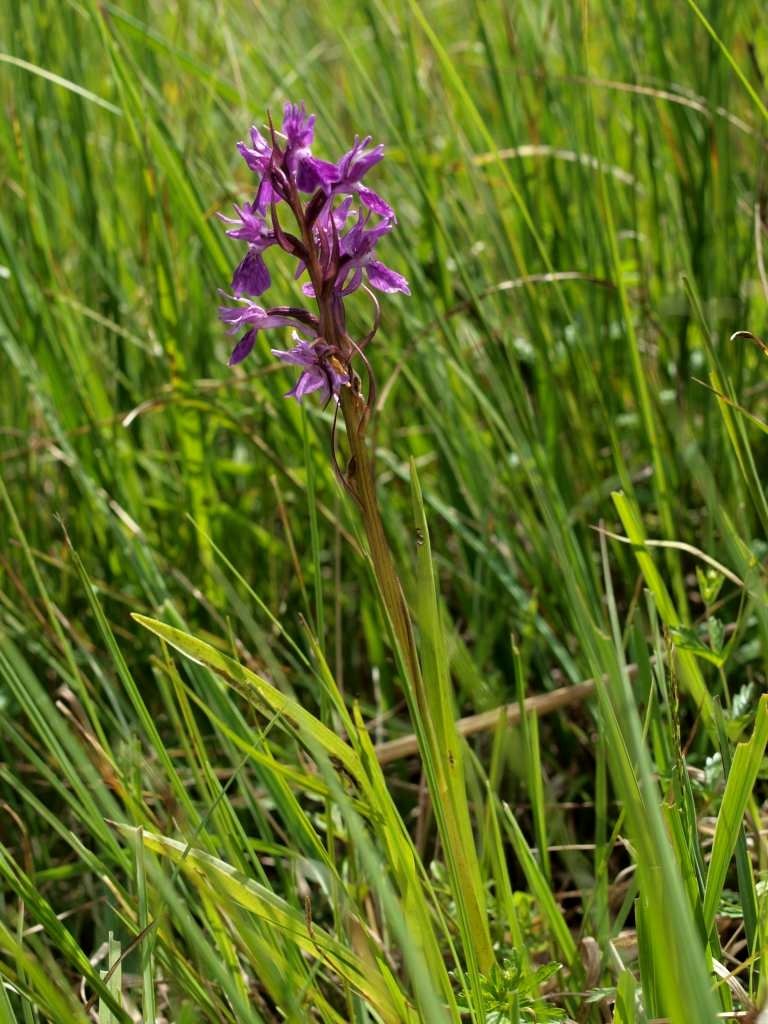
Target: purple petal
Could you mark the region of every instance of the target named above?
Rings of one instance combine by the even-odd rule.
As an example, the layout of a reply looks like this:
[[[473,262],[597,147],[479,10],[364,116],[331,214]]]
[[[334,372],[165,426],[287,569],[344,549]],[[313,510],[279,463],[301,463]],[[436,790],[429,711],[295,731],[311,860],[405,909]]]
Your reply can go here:
[[[370,213],[363,217],[362,210],[358,215],[358,219],[354,226],[340,239],[340,251],[343,256],[347,256],[354,262],[361,262],[370,255],[381,237],[392,229],[393,223],[392,219],[384,219],[372,228],[366,226],[370,218]]]
[[[362,270],[358,265],[354,269],[354,273],[349,283],[341,287],[342,295],[346,296],[357,290],[362,285]]]
[[[272,204],[280,201],[280,197],[273,188],[268,176],[262,177],[254,204],[262,214],[266,213]]]
[[[328,382],[325,376],[318,367],[315,371],[311,370],[304,371],[293,389],[286,393],[285,397],[295,397],[300,404],[303,397],[308,394],[323,389],[325,393],[324,398],[329,397],[329,393]]]
[[[250,249],[235,271],[232,280],[232,291],[235,296],[247,295],[258,296],[264,293],[270,286],[270,275],[263,258],[255,249]]]
[[[365,152],[365,148],[372,138],[368,136],[361,141],[356,136],[353,148],[344,155],[338,165],[339,179],[338,187],[339,191],[361,181],[371,168],[383,158],[384,147],[380,144]]]
[[[225,323],[231,325],[228,333],[235,333],[247,324],[259,330],[288,326],[316,336],[316,318],[306,310],[290,307],[275,307],[267,311],[251,301],[244,301],[243,305],[232,307],[219,307],[219,318]]]
[[[376,260],[371,260],[366,267],[369,284],[377,290],[390,293],[399,291],[410,296],[410,289],[407,281],[402,275]]]
[[[270,145],[254,125],[251,130],[252,147],[248,147],[244,142],[238,142],[237,147],[249,168],[256,173],[264,174],[269,165],[272,151]]]
[[[223,306],[218,309],[219,317],[223,322],[231,325],[230,333],[234,333],[247,324],[251,324],[258,329],[267,326],[268,314],[263,308],[254,303],[246,301],[244,305],[232,307]]]
[[[384,199],[375,192],[361,186],[357,190],[359,197],[366,207],[373,212],[394,222],[395,217],[394,211]]]
[[[335,164],[311,156],[308,152],[299,156],[297,172],[297,186],[301,192],[312,193],[321,188],[328,193],[339,175]]]
[[[255,200],[253,204],[244,203],[242,207],[234,206],[238,218],[230,218],[220,213],[216,215],[224,222],[236,226],[227,230],[226,234],[230,237],[248,242],[262,251],[275,243],[275,236],[268,226],[265,219],[258,209],[258,204]]]
[[[230,329],[227,333],[234,334],[248,323],[259,318],[254,311],[261,308],[250,305],[231,307],[223,306],[219,307],[218,312],[219,319],[223,322],[230,325]],[[264,314],[263,309],[260,313]]]
[[[228,362],[228,366],[233,366],[243,361],[253,349],[257,333],[257,328],[252,328],[242,337],[233,350]]]
[[[272,354],[277,358],[288,364],[306,367],[316,367],[317,363],[317,357],[311,345],[303,341],[299,341],[295,348],[290,350],[283,350],[271,349]]]
[[[307,370],[301,377],[296,388],[296,396],[298,401],[306,395],[322,389],[328,392],[328,382],[326,376],[320,368]]]
[[[341,231],[344,228],[349,217],[352,212],[352,197],[350,196],[343,200],[331,213],[332,219],[337,231]]]

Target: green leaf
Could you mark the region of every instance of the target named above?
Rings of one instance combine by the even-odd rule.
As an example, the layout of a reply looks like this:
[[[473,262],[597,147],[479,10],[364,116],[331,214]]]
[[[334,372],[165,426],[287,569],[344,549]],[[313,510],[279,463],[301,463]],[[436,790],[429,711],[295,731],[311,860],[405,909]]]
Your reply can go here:
[[[752,797],[755,783],[761,767],[768,738],[768,694],[764,694],[760,699],[755,717],[753,734],[749,741],[738,745],[731,765],[716,825],[709,868],[706,881],[703,908],[704,925],[709,932],[713,927],[727,872],[743,823],[743,819],[748,803]]]
[[[726,659],[719,651],[705,645],[694,629],[683,626],[670,626],[669,632],[675,644],[676,650],[689,652],[712,663],[719,667],[723,665]]]
[[[724,581],[724,576],[715,569],[711,567],[704,568],[698,564],[696,566],[696,573],[699,590],[702,599],[705,605],[709,606],[713,604],[717,598]]]
[[[167,837],[143,831],[142,838],[146,847],[180,865],[185,874],[198,886],[202,886],[211,897],[218,900],[225,897],[242,907],[294,942],[309,956],[318,958],[329,970],[337,973],[368,1001],[385,1023],[400,1024],[402,1018],[392,996],[386,976],[390,974],[383,965],[384,974],[377,974],[372,968],[376,960],[372,957],[363,961],[346,946],[319,926],[308,921],[306,914],[299,911],[269,889],[247,877],[230,865],[207,853]],[[129,826],[119,826],[126,832],[133,831]],[[362,929],[359,921],[356,927]]]
[[[133,614],[131,618],[194,662],[211,669],[265,716],[291,729],[310,750],[313,743],[319,743],[331,757],[336,758],[355,779],[362,783],[364,776],[359,760],[353,750],[333,732],[312,715],[296,700],[282,693],[264,679],[208,644],[183,631],[143,615]]]

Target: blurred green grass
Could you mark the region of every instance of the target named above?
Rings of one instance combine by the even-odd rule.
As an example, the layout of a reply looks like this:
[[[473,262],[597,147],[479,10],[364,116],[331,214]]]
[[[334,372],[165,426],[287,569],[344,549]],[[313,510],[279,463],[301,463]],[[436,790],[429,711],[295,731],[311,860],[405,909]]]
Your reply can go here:
[[[331,766],[311,775],[291,736],[252,734],[257,718],[206,670],[186,664],[183,677],[129,617],[138,611],[214,642],[335,727],[343,726],[337,687],[380,721],[377,738],[410,732],[372,581],[359,551],[355,512],[340,495],[329,461],[330,413],[282,401],[289,378],[271,365],[266,338],[243,368],[227,370],[228,341],[216,319],[217,289],[226,287],[236,251],[214,217],[253,187],[233,144],[268,110],[302,97],[318,115],[317,139],[329,159],[367,131],[388,147],[375,181],[399,213],[386,258],[411,280],[412,298],[387,299],[373,357],[380,393],[377,442],[384,521],[408,583],[414,573],[416,538],[410,507],[409,459],[418,465],[439,577],[458,713],[470,713],[607,672],[610,682],[593,707],[478,739],[474,805],[495,941],[520,948],[526,978],[546,954],[568,964],[574,986],[619,987],[615,1020],[635,1020],[630,981],[616,975],[615,940],[625,925],[638,928],[638,960],[629,959],[649,1015],[686,1019],[663,972],[681,936],[709,938],[710,956],[722,956],[703,912],[708,848],[699,835],[722,801],[710,761],[749,736],[766,670],[764,437],[700,381],[766,419],[763,355],[733,331],[766,332],[766,123],[757,105],[689,4],[545,2],[260,4],[6,3],[0,5],[0,174],[0,468],[7,500],[0,518],[0,783],[7,932],[0,933],[0,974],[14,982],[8,1020],[76,1020],[78,977],[112,930],[124,945],[163,908],[176,930],[159,928],[151,950],[169,981],[169,1020],[305,1019],[304,991],[312,993],[320,1019],[404,1019],[395,989],[420,1008],[449,1005],[453,1020],[468,990],[449,921],[453,910],[428,812],[411,822],[419,770],[411,763],[376,781],[353,807]],[[221,858],[282,896],[301,919],[308,885],[293,861],[327,862],[328,931],[363,957],[335,886],[342,876],[362,908],[375,845],[354,829],[376,807],[399,837],[387,851],[395,891],[375,890],[390,978],[366,993],[327,963],[321,981],[298,947],[287,945],[268,968],[274,940],[209,898],[198,918],[199,893],[151,864],[150,894],[136,904],[142,855],[104,820],[128,821]],[[737,889],[749,945],[722,959],[760,999],[765,842],[741,839],[727,887]],[[761,3],[711,2],[700,9],[759,97],[768,60]],[[409,911],[427,935],[410,950],[391,922],[408,860],[395,808],[431,874]],[[744,582],[703,598],[696,550],[724,564]],[[596,935],[603,957],[597,978],[579,974],[570,936]],[[140,942],[133,1001],[150,1008],[155,974]],[[614,797],[623,804],[638,871],[627,889],[614,880],[629,863]],[[691,919],[661,943],[667,884],[671,909],[688,898]],[[699,1012],[707,1020],[706,955],[691,952]],[[567,850],[528,862],[524,834]],[[713,619],[731,629],[724,658],[711,658]],[[733,802],[759,829],[760,788]],[[548,887],[552,901],[531,924],[522,904]],[[297,290],[283,267],[273,263],[275,301]],[[598,522],[636,543],[599,545]],[[622,656],[640,666],[633,692],[625,693]],[[703,693],[719,698],[690,738]],[[666,799],[664,819],[651,809],[657,773]],[[576,998],[568,1012],[597,1021],[599,1010]],[[492,794],[521,808],[517,832]],[[261,988],[243,977],[243,962],[261,964]],[[644,537],[683,545],[639,552]],[[638,846],[644,800],[651,840]],[[654,856],[665,880],[653,902]],[[352,313],[360,326],[371,313],[362,300]],[[69,913],[67,938],[54,913]]]

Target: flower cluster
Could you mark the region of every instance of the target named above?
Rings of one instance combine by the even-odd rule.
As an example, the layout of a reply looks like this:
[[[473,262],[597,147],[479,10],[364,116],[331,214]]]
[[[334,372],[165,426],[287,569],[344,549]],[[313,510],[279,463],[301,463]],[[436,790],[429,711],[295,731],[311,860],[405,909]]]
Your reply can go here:
[[[252,351],[258,331],[275,327],[293,327],[294,347],[288,350],[271,349],[276,358],[303,369],[296,386],[287,394],[300,401],[307,394],[318,391],[326,401],[354,378],[349,362],[363,347],[347,335],[344,299],[358,289],[409,293],[407,279],[377,258],[376,245],[396,224],[395,212],[380,195],[363,184],[364,176],[383,158],[383,146],[356,137],[353,147],[335,164],[312,155],[315,116],[306,114],[304,103],[285,106],[281,131],[270,123],[266,137],[256,126],[251,129],[250,145],[242,141],[237,146],[248,167],[257,175],[258,185],[253,201],[234,206],[236,217],[220,216],[229,226],[226,234],[247,244],[247,251],[232,275],[231,290],[239,305],[220,307],[219,315],[233,335],[245,329],[230,357],[230,366],[240,362]],[[253,301],[269,289],[271,281],[263,253],[275,245],[297,260],[296,277],[309,276],[301,291],[315,300],[317,312],[290,306],[264,308]],[[281,222],[281,210],[289,210],[298,232],[290,233]]]

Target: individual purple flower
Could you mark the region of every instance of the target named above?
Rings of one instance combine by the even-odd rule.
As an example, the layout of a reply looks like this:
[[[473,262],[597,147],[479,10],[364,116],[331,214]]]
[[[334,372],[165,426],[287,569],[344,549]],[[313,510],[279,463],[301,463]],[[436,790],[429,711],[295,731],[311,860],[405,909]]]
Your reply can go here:
[[[272,354],[286,363],[304,368],[296,384],[284,397],[294,397],[300,402],[305,395],[320,391],[324,402],[328,401],[332,394],[337,396],[342,385],[349,383],[349,374],[339,359],[335,347],[327,344],[320,340],[309,343],[293,335],[297,343],[293,349],[287,350],[271,349]]]
[[[383,158],[384,148],[382,144],[366,149],[371,140],[371,136],[367,136],[362,140],[355,136],[354,146],[342,158],[336,167],[337,175],[332,187],[332,194],[345,194],[356,193],[365,206],[378,215],[395,220],[394,212],[387,202],[375,192],[363,186],[362,180],[369,170]]]
[[[263,213],[269,208],[271,204],[279,199],[273,188],[269,171],[272,165],[273,157],[272,148],[256,126],[252,126],[250,133],[252,146],[248,147],[243,141],[237,142],[237,147],[249,168],[261,176],[259,187],[253,208]]]
[[[349,295],[361,286],[364,272],[371,287],[379,291],[388,293],[399,292],[409,295],[411,290],[405,277],[375,258],[375,248],[381,237],[390,231],[393,226],[392,220],[386,219],[371,227],[367,227],[370,216],[364,217],[360,212],[357,222],[339,241],[339,267],[335,287],[343,297]],[[304,293],[314,297],[314,290],[310,282],[303,286]]]
[[[256,173],[263,174],[268,170],[272,155],[272,148],[268,141],[263,137],[259,129],[255,125],[250,128],[251,144],[250,148],[243,141],[237,142],[237,148],[250,169]]]
[[[230,325],[227,333],[231,334],[235,333],[244,326],[249,325],[258,329],[266,329],[272,327],[289,325],[293,322],[290,316],[283,313],[277,314],[272,310],[266,310],[254,303],[247,301],[243,305],[234,307],[223,306],[219,308],[219,318],[225,323]]]
[[[228,365],[233,366],[243,361],[253,349],[258,331],[276,327],[290,326],[316,337],[317,331],[317,318],[305,310],[289,307],[278,307],[267,310],[254,303],[247,302],[243,305],[234,307],[223,306],[219,308],[219,318],[230,327],[227,333],[233,334],[245,327],[249,328],[232,351]]]
[[[229,236],[249,243],[248,252],[235,271],[231,285],[233,293],[237,296],[245,294],[257,297],[269,288],[271,281],[262,253],[278,241],[274,233],[268,226],[255,201],[253,204],[244,203],[242,207],[235,204],[234,209],[238,216],[234,218],[218,215],[221,220],[233,226],[226,231]]]
[[[336,178],[337,170],[334,164],[319,159],[313,156],[310,148],[313,141],[315,116],[306,114],[304,102],[296,105],[285,104],[282,133],[287,143],[283,159],[284,169],[294,178],[299,191],[306,193],[314,193],[319,187],[326,191]]]
[[[274,233],[267,223],[263,213],[259,210],[256,202],[250,204],[246,202],[241,206],[233,204],[237,217],[232,218],[220,213],[216,215],[224,222],[235,226],[225,231],[228,236],[238,240],[246,241],[263,251],[276,241]]]

